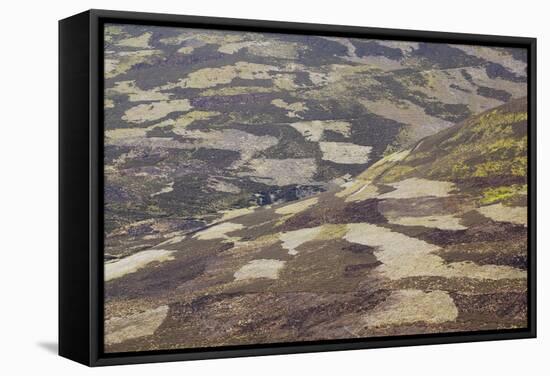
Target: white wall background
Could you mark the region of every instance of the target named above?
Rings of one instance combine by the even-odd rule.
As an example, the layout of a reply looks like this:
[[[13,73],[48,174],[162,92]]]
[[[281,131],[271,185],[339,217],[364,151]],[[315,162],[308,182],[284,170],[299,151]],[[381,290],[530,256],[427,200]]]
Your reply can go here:
[[[2,8],[0,56],[0,204],[0,373],[5,375],[28,374],[83,375],[93,374],[112,375],[233,375],[292,375],[385,374],[437,375],[492,374],[497,375],[542,374],[549,369],[550,340],[549,307],[550,280],[548,248],[550,219],[544,215],[548,208],[550,149],[544,143],[550,141],[547,116],[550,28],[544,1],[516,0],[481,1],[477,0],[435,1],[385,0],[372,1],[348,0],[317,1],[278,0],[267,1],[223,0],[166,1],[156,0],[35,1],[14,0],[4,2]],[[89,369],[55,355],[57,338],[57,20],[89,8],[99,8],[198,15],[354,25],[538,37],[538,89],[539,238],[538,257],[539,339],[524,340],[295,355]]]

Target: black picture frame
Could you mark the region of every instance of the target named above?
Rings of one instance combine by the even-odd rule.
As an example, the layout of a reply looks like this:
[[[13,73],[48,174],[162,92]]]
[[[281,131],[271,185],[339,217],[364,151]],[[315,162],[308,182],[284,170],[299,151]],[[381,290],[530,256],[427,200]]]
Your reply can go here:
[[[389,29],[190,16],[98,10],[90,10],[59,21],[59,254],[59,355],[90,366],[265,355],[420,345],[529,338],[536,336],[536,38],[531,38]],[[277,32],[409,41],[419,41],[526,48],[528,52],[528,323],[527,329],[451,333],[289,343],[127,353],[103,354],[103,264],[102,260],[103,234],[103,23],[122,23],[263,32]]]

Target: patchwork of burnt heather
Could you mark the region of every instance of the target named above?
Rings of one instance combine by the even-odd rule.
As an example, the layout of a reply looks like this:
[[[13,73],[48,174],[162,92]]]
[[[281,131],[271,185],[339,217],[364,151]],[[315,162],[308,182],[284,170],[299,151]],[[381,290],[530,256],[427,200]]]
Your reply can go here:
[[[105,51],[105,268],[105,350],[109,352],[150,350],[518,328],[527,326],[527,133],[526,56],[521,50],[471,46],[120,25],[107,25]]]

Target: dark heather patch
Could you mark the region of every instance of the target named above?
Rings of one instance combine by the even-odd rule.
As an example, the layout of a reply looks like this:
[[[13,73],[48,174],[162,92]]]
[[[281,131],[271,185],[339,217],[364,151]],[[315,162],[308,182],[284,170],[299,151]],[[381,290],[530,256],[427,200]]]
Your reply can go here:
[[[393,290],[398,289],[420,289],[426,291],[440,290],[450,292],[475,292],[479,294],[485,294],[499,292],[512,292],[525,291],[526,285],[525,280],[517,279],[496,280],[482,279],[484,280],[469,278],[452,278],[428,276],[416,276],[414,277],[407,277],[388,282],[387,287]]]
[[[174,303],[170,305],[170,317],[184,318],[201,312],[211,305],[229,299],[231,299],[240,295],[236,293],[220,293],[222,294],[209,295],[205,295],[198,297],[194,299],[190,302],[180,302]]]
[[[104,199],[106,203],[113,202],[111,203],[127,201],[131,199],[131,195],[125,191],[123,187],[112,184],[104,187]]]
[[[419,43],[419,48],[411,52],[411,56],[422,58],[426,67],[433,67],[434,65],[440,68],[445,69],[474,66],[479,66],[485,62],[483,59],[467,54],[461,50],[442,43]]]
[[[371,155],[373,160],[379,158],[385,150],[388,144],[391,144],[395,138],[403,128],[407,127],[405,124],[373,114],[362,114],[362,115],[350,120],[352,125],[350,134],[350,138],[355,144],[373,147],[372,148]],[[383,142],[373,142],[373,140],[383,140]]]
[[[300,331],[325,322],[341,315],[351,309],[350,305],[356,306],[357,305],[347,302],[337,302],[333,303],[325,303],[302,309],[298,309],[291,312],[286,319],[286,321],[281,328],[286,328]]]
[[[298,307],[293,307],[284,317],[284,323],[282,328],[290,329],[299,333],[306,334],[316,330],[318,326],[330,322],[334,322],[336,318],[340,318],[347,315],[360,315],[367,310],[371,309],[385,300],[389,295],[388,291],[378,290],[371,293],[358,295],[338,294],[338,297],[331,298],[326,294],[320,294],[307,299],[301,298],[311,303],[306,305]],[[324,333],[320,333],[321,339]]]
[[[468,227],[483,225],[487,223],[491,223],[492,221],[486,217],[484,216],[476,210],[471,210],[461,215],[461,221],[460,221],[463,226]]]
[[[160,162],[166,159],[166,155],[165,154],[146,149],[141,149],[143,150],[137,152],[141,155],[137,158],[127,159],[122,165],[122,168],[125,169],[140,168],[154,166]]]
[[[469,261],[467,262],[474,262],[479,265],[499,265],[515,267],[523,270],[527,270],[527,255],[509,254],[504,253],[497,249],[492,252],[476,253],[470,252],[466,252],[456,249],[458,250],[449,251],[445,250],[438,253],[438,255],[444,259],[448,263]]]
[[[357,311],[362,313],[375,307],[379,304],[383,302],[391,295],[391,291],[377,288],[371,289],[364,289],[355,293],[355,294],[360,301],[360,304]]]
[[[226,168],[236,161],[240,158],[240,153],[236,151],[230,150],[214,149],[210,149],[201,147],[192,151],[192,157],[203,161],[208,162],[209,166],[213,166],[217,168]]]
[[[154,230],[152,226],[149,224],[141,224],[139,225],[130,227],[127,232],[129,236],[134,236],[132,237],[146,235],[156,233],[159,231]]]
[[[283,261],[287,261],[292,260],[294,256],[288,254],[288,250],[283,248],[280,242],[278,242],[262,248],[258,250],[254,250],[254,259],[274,259]]]
[[[325,223],[322,219],[315,215],[316,214],[308,210],[307,211],[299,213],[286,220],[283,224],[278,227],[278,230],[285,232],[286,231],[291,231],[300,229],[304,228],[315,227]]]
[[[114,162],[114,161],[122,155],[129,152],[132,149],[129,147],[119,146],[105,145],[104,148],[104,164],[107,165]]]
[[[316,36],[295,36],[295,40],[300,43],[304,43],[308,48],[300,50],[298,60],[305,65],[311,66],[313,67],[342,62],[341,56],[347,56],[347,48],[340,43]]]
[[[153,297],[173,293],[180,284],[193,279],[202,274],[206,268],[206,257],[191,257],[186,260],[178,260],[166,261],[155,267],[155,263],[151,263],[145,268],[124,276],[105,283],[105,297],[106,301],[113,299],[129,299],[141,297]]]
[[[415,236],[432,244],[443,246],[458,243],[468,243],[488,241],[502,241],[506,240],[519,239],[526,236],[527,229],[523,226],[518,225],[514,225],[510,223],[498,223],[494,222],[478,226],[471,227],[466,230],[450,230],[432,229],[418,232]],[[398,227],[400,232],[407,231],[407,229],[400,226],[395,226]]]
[[[346,172],[342,172],[347,165],[340,165],[327,161],[322,161],[318,164],[316,173],[313,178],[316,180],[329,181],[336,178],[341,177]]]
[[[485,294],[468,295],[452,292],[450,294],[461,315],[475,316],[496,319],[500,321],[511,320],[526,320],[527,308],[527,294],[523,292],[510,292]]]
[[[279,228],[280,231],[289,231],[309,227],[314,227],[326,224],[335,224],[358,223],[363,222],[377,224],[386,223],[387,219],[378,211],[378,199],[369,199],[362,201],[343,205],[338,202],[331,206],[325,209],[321,208],[312,208],[297,214],[286,220]]]
[[[356,273],[359,272],[364,272],[362,271],[373,269],[378,266],[383,264],[379,261],[374,261],[376,262],[361,264],[357,264],[347,265],[344,269],[344,277],[353,277],[359,275],[363,274],[361,273]]]
[[[491,88],[483,86],[478,86],[476,93],[484,97],[495,99],[505,102],[509,101],[511,99],[512,95],[509,93],[503,90]]]
[[[307,87],[312,86],[313,84],[309,77],[309,73],[299,71],[301,72],[296,72],[294,75],[294,81],[297,85]]]
[[[325,160],[321,160],[318,164],[317,171],[313,178],[323,181],[328,181],[332,179],[348,174],[355,176],[359,174],[365,170],[372,162],[371,158],[367,163],[361,164],[343,164]],[[368,157],[370,158],[374,157],[373,156],[372,150]],[[373,159],[377,160],[378,158]]]
[[[216,212],[220,209],[224,209],[241,201],[244,199],[243,194],[228,194],[224,192],[219,192],[206,188],[209,183],[209,176],[191,173],[177,178],[173,187],[173,191],[160,195],[157,203],[160,208],[182,216],[194,217]],[[199,194],[206,191],[210,195]]]
[[[188,218],[190,219],[177,219],[172,222],[170,229],[170,231],[195,231],[198,229],[203,228],[207,225],[205,221]]]
[[[172,137],[174,134],[170,128],[168,127],[161,127],[163,128],[158,127],[160,128],[155,128],[146,132],[146,138],[157,137]]]
[[[255,293],[260,293],[268,291],[274,283],[275,281],[271,279],[263,278],[257,278],[251,279],[244,280],[234,284],[230,283],[223,286],[222,291],[226,293],[238,293],[242,296],[246,294]]]
[[[343,247],[342,246],[342,250],[351,252],[357,254],[367,254],[372,255],[376,248],[371,246],[354,243],[350,243],[350,244]]]
[[[466,69],[461,69],[460,72],[464,79],[470,83],[475,84],[473,81],[473,77],[470,75]]]
[[[505,49],[505,51],[511,54],[514,59],[527,63],[528,59],[527,54],[527,48],[509,48]]]
[[[526,82],[526,77],[519,77],[515,74],[503,66],[497,63],[490,62],[486,64],[486,72],[489,78],[493,79],[497,78],[501,78],[509,81],[518,82]]]
[[[240,77],[235,77],[229,84],[225,85],[216,85],[216,89],[220,88],[229,87],[265,87],[270,88],[274,85],[271,79],[244,79]]]
[[[272,291],[282,292],[295,290],[322,293],[330,292],[337,293],[351,292],[356,291],[369,275],[370,270],[365,269],[343,278],[344,270],[347,265],[356,264],[376,263],[378,261],[375,256],[366,254],[354,254],[350,252],[343,252],[339,249],[348,242],[341,239],[334,239],[330,240],[314,240],[303,244],[296,248],[297,254],[290,260],[280,272]]]
[[[456,84],[450,84],[449,87],[453,89],[461,91],[466,93],[470,93],[471,91],[467,89],[463,88],[460,86]]]
[[[376,224],[381,223],[386,223],[387,219],[381,214],[378,209],[378,205],[380,201],[377,199],[368,199],[363,201],[347,204],[344,208],[344,216],[347,221],[342,223],[355,223],[364,222]]]
[[[381,184],[377,184],[376,186],[378,190],[379,195],[380,195],[391,192],[396,190],[397,189],[390,185]]]
[[[283,328],[281,323],[284,319],[284,315],[279,314],[275,316],[275,315],[265,318],[247,322],[246,324],[243,324],[239,331],[241,333],[249,336],[254,337],[258,335],[257,333],[261,333],[265,332],[265,328],[269,328],[273,329],[276,325],[279,329],[278,335],[284,334],[289,331],[290,328]],[[266,342],[267,339],[263,339],[262,342]]]
[[[431,101],[424,104],[424,110],[426,114],[446,120],[452,122],[458,122],[462,121],[466,119],[472,114],[467,105],[463,104],[448,104],[440,102],[435,101]]]
[[[227,243],[223,243],[218,247],[217,251],[221,253],[231,249],[234,248],[234,242],[225,242]]]
[[[320,159],[320,153],[318,150],[318,145],[315,143],[306,141],[304,137],[292,127],[283,125],[279,127],[276,137],[278,138],[278,143],[258,153],[259,156],[270,159],[287,159],[314,158],[316,157]]]
[[[403,58],[403,53],[401,49],[388,47],[381,45],[374,41],[366,42],[361,41],[357,40],[351,40],[356,49],[355,51],[358,57],[373,56],[381,56],[386,57],[392,60],[399,60]]]
[[[237,294],[225,293],[214,295],[212,296],[208,295],[199,297],[193,300],[188,306],[190,313],[197,313],[202,311],[208,306],[221,301],[237,297]]]

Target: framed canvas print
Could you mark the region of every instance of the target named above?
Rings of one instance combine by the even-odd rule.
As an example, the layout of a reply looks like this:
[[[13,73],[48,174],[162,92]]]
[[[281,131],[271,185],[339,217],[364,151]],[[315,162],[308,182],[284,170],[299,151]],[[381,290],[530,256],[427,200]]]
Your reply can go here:
[[[527,38],[398,30],[91,10],[60,21],[60,313],[59,354],[87,365],[100,365],[335,350],[535,337],[535,327],[535,39]]]

